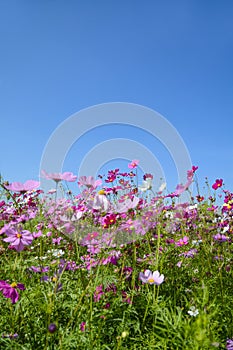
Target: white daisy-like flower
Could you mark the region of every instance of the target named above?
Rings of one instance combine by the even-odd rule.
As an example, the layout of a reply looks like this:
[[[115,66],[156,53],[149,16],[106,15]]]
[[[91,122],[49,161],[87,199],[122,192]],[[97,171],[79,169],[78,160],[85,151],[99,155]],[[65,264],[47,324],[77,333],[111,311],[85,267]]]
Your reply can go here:
[[[53,253],[51,254],[55,257],[60,257],[66,253],[61,249],[53,249],[51,250],[46,251],[49,253]]]
[[[199,310],[194,307],[196,306],[191,306],[189,311],[188,312],[189,315],[195,317],[199,314]]]
[[[152,188],[152,179],[150,178],[146,178],[148,179],[144,180],[141,186],[139,186],[139,190],[143,192],[147,192],[145,191],[153,189]]]

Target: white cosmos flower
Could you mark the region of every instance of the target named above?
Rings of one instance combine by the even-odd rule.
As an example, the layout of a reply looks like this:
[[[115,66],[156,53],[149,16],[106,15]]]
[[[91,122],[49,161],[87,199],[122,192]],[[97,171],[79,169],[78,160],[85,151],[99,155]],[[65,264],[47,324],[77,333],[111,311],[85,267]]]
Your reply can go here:
[[[193,306],[191,306],[189,311],[188,312],[189,315],[195,317],[199,314],[199,310],[197,309]]]
[[[144,180],[141,186],[139,186],[139,190],[143,192],[147,192],[145,191],[153,189],[152,188],[152,179],[150,178],[146,178],[148,179]]]
[[[59,249],[51,249],[53,250],[48,250],[47,253],[53,253],[51,254],[55,257],[59,257],[63,255],[64,255],[65,252],[63,250]]]
[[[93,209],[107,211],[110,207],[110,203],[107,198],[105,194],[96,194],[94,198],[92,207]]]

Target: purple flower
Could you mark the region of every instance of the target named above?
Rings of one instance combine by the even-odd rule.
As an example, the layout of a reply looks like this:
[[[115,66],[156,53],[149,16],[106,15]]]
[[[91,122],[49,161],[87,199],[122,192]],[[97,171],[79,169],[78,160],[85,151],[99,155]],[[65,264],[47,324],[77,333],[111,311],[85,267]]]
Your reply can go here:
[[[104,295],[103,287],[104,286],[100,285],[96,287],[96,289],[94,293],[94,301],[97,302],[100,300],[102,295]]]
[[[231,339],[227,339],[226,345],[226,349],[229,350],[233,350],[233,340]]]
[[[56,173],[52,173],[48,174],[43,169],[41,173],[44,178],[53,180],[58,183],[59,182],[63,180],[66,181],[71,182],[75,182],[77,180],[77,176],[75,176],[72,172]]]
[[[144,283],[154,284],[159,285],[164,281],[164,275],[159,273],[158,271],[154,271],[153,273],[149,270],[145,270],[145,272],[144,273],[140,272],[139,275],[139,279]]]
[[[230,239],[228,238],[230,237],[228,237],[223,234],[217,233],[219,234],[217,234],[213,236],[214,240],[218,241],[219,242],[224,242]]]
[[[52,323],[48,326],[48,330],[50,333],[54,333],[55,332],[57,328],[56,324]]]
[[[39,187],[40,183],[38,181],[30,180],[29,180],[24,183],[16,182],[14,182],[7,186],[5,186],[7,189],[15,192],[25,192],[33,190]]]
[[[11,243],[11,247],[14,247],[17,251],[21,251],[25,248],[23,247],[29,245],[32,243],[33,239],[33,235],[29,231],[25,230],[19,230],[19,232],[12,228],[8,228],[5,233],[8,237],[2,240],[9,243]]]
[[[18,334],[16,333],[14,334],[2,334],[2,338],[5,338],[14,339],[18,337]]]
[[[49,267],[40,267],[32,266],[27,269],[29,270],[36,273],[40,273],[47,272],[49,271]]]
[[[15,304],[18,300],[19,299],[19,295],[16,289],[16,288],[20,290],[25,290],[25,288],[23,284],[14,282],[12,284],[8,284],[8,283],[2,280],[0,282],[0,290],[2,293],[6,298],[10,298],[12,302],[12,304]]]

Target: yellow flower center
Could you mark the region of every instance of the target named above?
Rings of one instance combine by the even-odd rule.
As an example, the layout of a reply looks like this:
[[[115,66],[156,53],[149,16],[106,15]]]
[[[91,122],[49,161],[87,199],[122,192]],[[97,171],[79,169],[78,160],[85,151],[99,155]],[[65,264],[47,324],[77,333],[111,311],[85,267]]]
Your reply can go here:
[[[99,191],[98,194],[101,195],[105,195],[105,191],[103,189]]]
[[[150,283],[153,283],[155,281],[153,280],[155,279],[152,278],[148,279],[149,284]]]
[[[17,232],[17,236],[16,234],[17,238],[21,238],[22,236],[22,234],[18,233]]]
[[[13,282],[10,286],[14,288],[18,285],[17,284],[16,282]]]

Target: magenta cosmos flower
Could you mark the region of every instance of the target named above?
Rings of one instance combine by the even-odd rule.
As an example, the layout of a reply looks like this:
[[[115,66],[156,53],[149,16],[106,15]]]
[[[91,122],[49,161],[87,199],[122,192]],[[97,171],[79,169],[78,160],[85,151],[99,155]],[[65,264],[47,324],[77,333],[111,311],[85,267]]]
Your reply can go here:
[[[24,183],[16,182],[14,182],[7,186],[5,186],[7,189],[15,192],[25,192],[33,190],[39,187],[40,183],[38,181],[30,180],[29,180]]]
[[[41,173],[44,178],[48,179],[53,180],[58,183],[59,182],[63,180],[66,181],[71,182],[75,182],[77,180],[77,176],[75,176],[72,172],[56,173],[51,173],[49,174],[42,170]]]
[[[158,271],[151,272],[150,270],[145,270],[145,272],[144,273],[140,272],[139,275],[139,279],[144,283],[154,284],[159,285],[164,281],[164,275],[159,273]]]
[[[212,185],[212,187],[215,191],[216,190],[220,187],[222,187],[223,183],[223,180],[221,179],[216,179],[215,183]]]
[[[0,290],[2,293],[6,298],[10,298],[12,302],[12,304],[14,304],[18,301],[19,297],[19,295],[16,289],[16,288],[20,290],[25,290],[25,288],[23,284],[22,283],[18,283],[14,282],[12,284],[8,284],[8,283],[2,280],[0,282]]]
[[[22,230],[16,231],[15,229],[11,228],[10,228],[5,231],[5,232],[8,237],[3,239],[3,241],[10,243],[11,243],[11,246],[15,248],[17,251],[21,251],[25,248],[23,247],[31,244],[33,240],[33,236],[30,232],[26,230]]]

